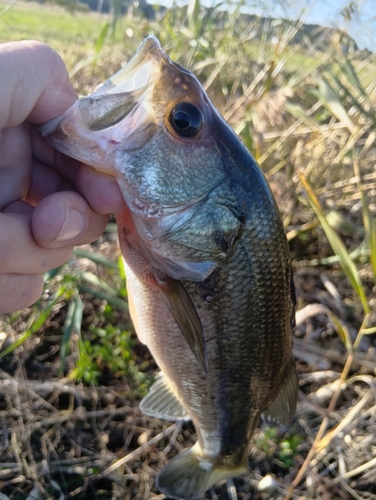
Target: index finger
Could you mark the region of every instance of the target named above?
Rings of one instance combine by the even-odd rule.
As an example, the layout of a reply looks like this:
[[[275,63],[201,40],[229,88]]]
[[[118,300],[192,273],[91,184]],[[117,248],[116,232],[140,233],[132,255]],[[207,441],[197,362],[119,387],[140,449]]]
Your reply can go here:
[[[77,96],[69,80],[68,74],[64,63],[60,56],[50,47],[40,42],[29,41],[5,43],[0,45],[0,76],[2,97],[2,111],[0,115],[0,129],[14,127],[18,125],[27,119],[34,123],[41,124],[61,114],[75,102]]]

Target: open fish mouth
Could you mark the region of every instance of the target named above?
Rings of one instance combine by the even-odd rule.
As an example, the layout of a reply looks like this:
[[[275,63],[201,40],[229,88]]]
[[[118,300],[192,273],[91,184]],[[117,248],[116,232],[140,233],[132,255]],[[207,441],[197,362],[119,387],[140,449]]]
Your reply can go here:
[[[169,255],[168,242],[176,234],[176,238],[204,207],[209,195],[222,181],[224,177],[219,150],[213,142],[212,135],[215,127],[211,125],[216,112],[195,76],[169,59],[155,37],[148,37],[125,67],[120,70],[91,95],[80,99],[61,116],[44,125],[41,129],[42,134],[55,148],[69,156],[92,166],[97,170],[112,175],[117,179],[125,201],[131,213],[138,236],[140,251],[159,269],[175,279],[190,279],[201,281],[211,273],[215,266],[213,259],[222,258],[221,250],[210,251],[198,241],[192,245],[192,255],[186,259],[176,255]],[[201,162],[211,165],[209,175],[200,166]],[[176,245],[184,248],[188,243],[179,241]]]
[[[43,125],[40,129],[42,136],[57,149],[67,155],[92,166],[97,170],[111,175],[117,178],[125,199],[132,212],[149,217],[160,217],[167,213],[181,212],[185,207],[192,206],[192,197],[202,201],[207,192],[206,184],[194,194],[184,195],[184,189],[180,190],[181,197],[169,200],[163,199],[165,195],[157,190],[164,183],[157,179],[159,166],[160,156],[154,152],[158,149],[172,152],[186,148],[184,155],[199,156],[204,142],[210,139],[211,130],[209,124],[213,108],[196,78],[188,71],[170,60],[161,47],[158,40],[152,36],[145,39],[132,59],[120,70],[91,95],[80,99],[62,115]],[[150,163],[148,174],[141,177],[135,171],[134,156],[153,140],[157,143],[145,161]]]
[[[174,65],[162,49],[157,39],[151,36],[146,39],[129,62],[90,96],[79,99],[67,112],[44,125],[40,129],[42,136],[46,137],[51,144],[64,153],[88,164],[101,171],[115,175],[111,154],[121,148],[123,155],[128,151],[141,149],[146,142],[155,134],[157,125],[153,103],[154,99],[153,92],[156,82],[160,79],[163,65]]]

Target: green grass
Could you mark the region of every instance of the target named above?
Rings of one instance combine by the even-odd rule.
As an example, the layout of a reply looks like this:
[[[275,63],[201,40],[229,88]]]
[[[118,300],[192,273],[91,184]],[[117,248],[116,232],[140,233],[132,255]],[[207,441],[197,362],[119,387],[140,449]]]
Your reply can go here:
[[[1,37],[1,41],[14,41],[22,39],[38,39],[50,44],[57,50],[64,46],[69,46],[78,44],[82,44],[84,49],[91,49],[96,38],[105,21],[104,17],[88,12],[83,13],[79,12],[72,14],[61,8],[56,7],[48,9],[44,8],[39,4],[23,2],[18,2],[0,17]],[[0,8],[4,7],[6,3],[0,2]]]
[[[0,43],[5,42],[23,40],[37,40],[48,44],[62,56],[70,73],[80,63],[85,60],[91,63],[97,54],[95,48],[102,32],[110,21],[110,17],[106,15],[99,15],[90,11],[71,13],[58,6],[48,7],[32,2],[21,2],[15,4],[0,17]],[[127,24],[122,22],[121,28],[111,34],[111,43],[106,45],[102,51],[100,60],[94,68],[93,64],[86,64],[87,68],[78,75],[73,81],[78,93],[87,93],[118,69],[122,61],[134,51],[138,42],[124,43],[124,36],[123,31]],[[0,1],[0,13],[6,4]]]

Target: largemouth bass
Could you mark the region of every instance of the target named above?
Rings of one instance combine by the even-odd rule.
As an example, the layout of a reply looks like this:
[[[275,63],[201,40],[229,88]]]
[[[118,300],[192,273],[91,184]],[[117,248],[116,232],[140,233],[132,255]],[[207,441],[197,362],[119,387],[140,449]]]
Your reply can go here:
[[[148,37],[127,65],[90,96],[80,99],[63,115],[44,126],[42,135],[59,150],[117,178],[127,206],[117,217],[120,244],[125,263],[131,315],[140,341],[148,346],[162,372],[141,404],[141,409],[149,416],[171,420],[192,419],[197,432],[197,443],[171,460],[156,477],[157,488],[171,498],[191,500],[202,498],[206,490],[221,480],[247,471],[248,446],[261,415],[283,424],[289,421],[295,409],[297,396],[297,379],[292,357],[292,329],[295,301],[289,250],[279,213],[265,178],[251,155],[218,113],[195,76],[171,61],[154,37]]]

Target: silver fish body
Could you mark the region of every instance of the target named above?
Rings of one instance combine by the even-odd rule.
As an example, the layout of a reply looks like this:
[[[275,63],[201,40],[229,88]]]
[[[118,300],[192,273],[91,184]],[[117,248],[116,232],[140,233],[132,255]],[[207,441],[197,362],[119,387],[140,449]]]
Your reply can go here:
[[[263,174],[245,147],[216,111],[197,79],[190,73],[171,61],[154,37],[145,40],[129,64],[90,96],[79,101],[61,117],[44,126],[43,134],[57,149],[117,178],[128,207],[117,216],[120,244],[125,263],[131,314],[140,340],[148,346],[162,373],[140,406],[147,415],[174,420],[191,418],[197,431],[197,444],[170,461],[157,477],[157,487],[169,497],[190,500],[202,498],[206,490],[220,480],[247,471],[247,448],[262,413],[281,423],[287,423],[296,408],[297,381],[292,358],[292,323],[294,315],[294,296],[290,258],[286,238],[278,210]]]

